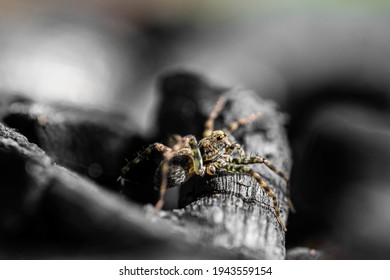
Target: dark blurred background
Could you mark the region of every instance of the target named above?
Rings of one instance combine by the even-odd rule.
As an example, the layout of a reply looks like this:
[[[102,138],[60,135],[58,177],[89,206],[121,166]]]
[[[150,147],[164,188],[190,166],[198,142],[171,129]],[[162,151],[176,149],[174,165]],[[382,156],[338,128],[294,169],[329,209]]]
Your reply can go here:
[[[382,0],[307,1],[287,0],[283,1],[177,0],[108,0],[50,1],[46,0],[24,1],[0,0],[0,91],[25,95],[35,100],[72,103],[89,108],[96,108],[123,113],[137,125],[145,135],[153,134],[159,94],[155,87],[156,77],[168,69],[184,68],[202,74],[221,86],[242,85],[258,92],[261,96],[276,101],[289,118],[287,129],[293,153],[292,198],[297,210],[289,219],[287,237],[287,248],[302,246],[323,250],[325,258],[364,259],[390,258],[390,78],[390,4]]]

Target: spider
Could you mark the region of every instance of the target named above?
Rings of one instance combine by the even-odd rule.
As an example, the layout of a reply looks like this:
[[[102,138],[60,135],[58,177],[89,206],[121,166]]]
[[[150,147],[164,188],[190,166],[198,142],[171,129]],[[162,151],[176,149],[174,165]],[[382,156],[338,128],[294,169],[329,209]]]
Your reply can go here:
[[[229,126],[221,130],[214,130],[214,123],[225,103],[225,98],[221,97],[216,104],[204,126],[203,138],[198,142],[194,135],[181,136],[177,135],[172,136],[175,142],[172,148],[160,143],[153,143],[131,161],[127,161],[127,163],[121,170],[122,175],[118,179],[123,187],[126,180],[124,176],[132,167],[146,159],[148,155],[154,151],[158,151],[163,155],[164,159],[161,164],[161,181],[159,191],[159,199],[155,205],[155,209],[160,210],[164,204],[164,196],[168,187],[169,165],[172,160],[176,157],[184,156],[188,158],[190,163],[187,172],[191,175],[203,176],[207,174],[212,176],[216,175],[217,170],[225,171],[231,173],[247,174],[254,178],[260,186],[272,200],[277,220],[282,230],[286,230],[285,226],[281,218],[277,200],[273,190],[268,185],[261,177],[260,174],[248,166],[252,164],[263,164],[280,177],[287,183],[287,190],[289,185],[289,180],[287,176],[266,159],[260,156],[247,156],[240,144],[236,143],[234,139],[227,134],[232,134],[239,127],[251,123],[261,115],[260,113],[254,113],[245,118],[242,118],[232,122]],[[293,207],[287,195],[290,208]]]

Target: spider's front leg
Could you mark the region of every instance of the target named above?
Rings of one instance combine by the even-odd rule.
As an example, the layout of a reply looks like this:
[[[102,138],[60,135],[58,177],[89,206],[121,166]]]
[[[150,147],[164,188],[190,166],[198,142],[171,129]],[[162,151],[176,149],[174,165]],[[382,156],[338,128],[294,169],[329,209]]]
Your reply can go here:
[[[230,142],[231,140],[231,145],[226,149],[226,154],[230,155],[231,154],[232,154],[234,150],[237,150],[238,154],[239,152],[240,157],[245,157],[246,155],[244,150],[241,145],[233,141],[232,140],[233,139],[229,139]]]
[[[142,152],[135,158],[131,161],[127,161],[126,165],[122,167],[121,171],[122,175],[116,180],[120,182],[122,186],[124,186],[126,181],[125,177],[124,177],[129,170],[135,165],[136,165],[147,159],[147,158],[152,152],[157,151],[164,155],[165,154],[171,152],[171,148],[168,147],[160,143],[155,143],[150,145]]]
[[[258,163],[263,164],[272,171],[280,177],[286,182],[286,190],[285,195],[286,195],[289,207],[295,213],[295,209],[292,203],[290,196],[290,185],[289,178],[279,169],[266,159],[260,156],[242,156],[240,157],[231,157],[228,159],[231,163],[240,165],[245,164],[256,164]]]
[[[232,133],[238,129],[240,127],[249,124],[253,122],[261,116],[261,112],[255,112],[257,113],[253,113],[248,116],[244,118],[240,118],[230,123],[227,127],[222,130],[226,132]]]
[[[214,130],[214,124],[215,120],[221,111],[224,106],[226,101],[225,97],[221,96],[215,105],[214,109],[213,110],[210,114],[210,115],[205,124],[205,128],[203,133],[203,137],[206,137],[210,135]]]
[[[232,157],[230,158],[230,162],[234,164],[253,164],[260,163],[265,165],[276,174],[279,176],[287,183],[289,182],[289,178],[279,169],[266,159],[260,156],[245,156],[241,157]]]
[[[274,209],[278,223],[283,231],[287,231],[286,230],[285,226],[281,218],[277,200],[275,194],[268,185],[261,177],[259,173],[248,167],[248,166],[230,163],[222,160],[223,161],[218,161],[214,164],[217,169],[223,169],[231,173],[242,174],[248,174],[255,179],[260,186],[267,194],[272,200]]]

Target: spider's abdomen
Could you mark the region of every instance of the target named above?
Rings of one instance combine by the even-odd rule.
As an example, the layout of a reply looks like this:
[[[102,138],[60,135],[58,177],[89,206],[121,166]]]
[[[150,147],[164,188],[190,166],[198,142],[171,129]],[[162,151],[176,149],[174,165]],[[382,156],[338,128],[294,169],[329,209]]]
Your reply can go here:
[[[189,157],[179,155],[172,158],[172,159],[169,163],[167,177],[168,183],[167,188],[179,187],[190,178],[193,173],[191,173],[191,161]],[[159,189],[161,184],[161,173],[162,162],[157,169],[155,175],[155,189]]]

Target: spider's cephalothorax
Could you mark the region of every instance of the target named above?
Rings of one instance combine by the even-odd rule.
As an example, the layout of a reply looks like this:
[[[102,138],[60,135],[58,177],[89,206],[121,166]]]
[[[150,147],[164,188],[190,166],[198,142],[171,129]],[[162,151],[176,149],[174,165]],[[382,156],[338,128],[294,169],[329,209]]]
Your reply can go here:
[[[211,135],[205,137],[199,142],[198,146],[204,162],[212,162],[219,158],[223,155],[227,154],[231,154],[231,153],[236,146],[236,144],[228,137],[224,131],[220,130],[216,130],[211,133]]]
[[[236,149],[240,156],[244,156],[245,155],[240,145],[234,142],[234,140],[228,137],[226,133],[222,130],[216,130],[209,135],[200,140],[198,146],[206,172],[210,175],[215,175],[216,169],[222,169],[223,162],[227,163],[231,159],[231,155]]]
[[[260,156],[247,156],[242,148],[233,138],[228,136],[228,133],[234,132],[238,127],[254,121],[260,114],[252,114],[245,118],[239,119],[231,123],[228,127],[221,130],[214,130],[214,121],[223,107],[225,101],[224,98],[220,98],[205,125],[203,137],[198,143],[194,135],[180,136],[176,135],[172,137],[175,143],[171,148],[160,143],[154,143],[147,148],[133,160],[128,162],[121,170],[122,174],[119,178],[123,186],[125,182],[124,175],[130,170],[131,166],[139,163],[147,157],[152,151],[157,151],[163,154],[164,159],[161,165],[161,181],[159,191],[159,199],[155,206],[156,209],[161,209],[164,203],[164,196],[168,186],[168,178],[170,170],[169,166],[173,158],[181,156],[187,157],[191,160],[187,171],[189,175],[195,174],[202,177],[205,173],[211,175],[215,175],[217,170],[225,171],[231,173],[247,174],[254,178],[260,186],[268,195],[272,199],[276,217],[281,228],[285,230],[284,224],[281,218],[279,209],[276,197],[273,191],[261,177],[260,174],[248,166],[252,164],[263,164],[283,179],[288,183],[288,177],[266,159]],[[293,205],[289,202],[291,207]]]

